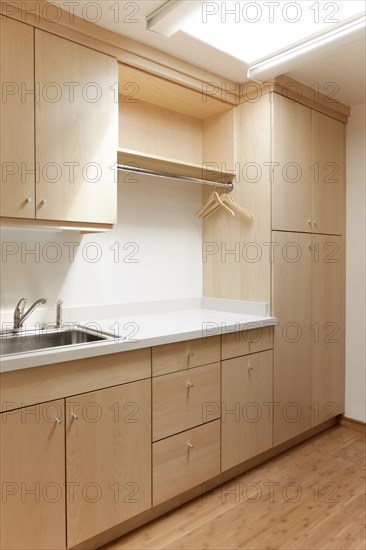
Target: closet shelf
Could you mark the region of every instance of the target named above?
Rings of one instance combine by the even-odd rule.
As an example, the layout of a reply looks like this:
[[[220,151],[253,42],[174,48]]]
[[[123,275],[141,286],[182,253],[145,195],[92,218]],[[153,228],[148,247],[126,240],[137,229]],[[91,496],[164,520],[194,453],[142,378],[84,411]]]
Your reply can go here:
[[[210,182],[218,182],[222,184],[227,184],[231,182],[235,179],[235,171],[225,171],[217,169],[213,163],[205,163],[199,164],[184,162],[174,159],[144,153],[120,147],[117,151],[117,165],[131,166],[131,174],[134,167],[155,172],[163,172],[169,174],[174,174],[181,177],[200,179]]]

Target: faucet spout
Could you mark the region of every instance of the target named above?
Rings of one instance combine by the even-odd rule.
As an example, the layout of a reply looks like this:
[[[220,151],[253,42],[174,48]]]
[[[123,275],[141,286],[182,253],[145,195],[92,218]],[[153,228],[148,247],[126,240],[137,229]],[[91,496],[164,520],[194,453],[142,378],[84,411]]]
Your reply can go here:
[[[18,303],[15,309],[14,314],[14,330],[19,330],[26,320],[36,308],[40,304],[45,304],[48,300],[45,298],[41,298],[37,300],[24,312],[27,299],[23,297]]]

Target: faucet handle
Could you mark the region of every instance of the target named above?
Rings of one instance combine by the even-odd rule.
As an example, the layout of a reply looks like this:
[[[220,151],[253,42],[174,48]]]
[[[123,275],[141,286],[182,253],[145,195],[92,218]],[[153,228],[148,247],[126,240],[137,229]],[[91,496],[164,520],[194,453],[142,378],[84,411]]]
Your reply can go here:
[[[18,303],[15,309],[17,311],[21,314],[23,314],[25,309],[26,301],[27,303],[27,298],[21,298]]]
[[[59,299],[56,304],[56,328],[61,328],[63,323],[62,318],[62,310],[63,300]]]

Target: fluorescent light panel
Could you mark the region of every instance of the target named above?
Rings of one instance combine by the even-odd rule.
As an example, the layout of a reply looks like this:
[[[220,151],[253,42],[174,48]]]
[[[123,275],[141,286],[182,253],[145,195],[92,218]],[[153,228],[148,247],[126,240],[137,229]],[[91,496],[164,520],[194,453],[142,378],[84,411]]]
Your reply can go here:
[[[248,64],[252,64],[305,40],[310,37],[330,30],[351,17],[364,12],[365,4],[364,0],[342,0],[334,2],[323,2],[300,1],[294,2],[283,0],[274,2],[268,1],[253,1],[216,0],[203,2],[200,15],[197,14],[180,27],[182,31]]]
[[[263,81],[279,74],[293,69],[293,60],[297,60],[303,56],[307,55],[314,50],[328,45],[333,42],[342,40],[343,44],[345,38],[352,34],[352,40],[357,34],[363,35],[358,31],[364,31],[366,22],[366,17],[363,16],[346,24],[320,36],[303,43],[271,57],[248,68],[247,77],[254,80],[259,80]],[[279,65],[282,68],[279,70]]]

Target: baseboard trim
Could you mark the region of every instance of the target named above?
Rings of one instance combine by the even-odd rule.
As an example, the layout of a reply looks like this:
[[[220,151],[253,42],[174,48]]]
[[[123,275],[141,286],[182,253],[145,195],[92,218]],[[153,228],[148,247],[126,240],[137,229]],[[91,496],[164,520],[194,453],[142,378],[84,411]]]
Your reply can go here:
[[[342,415],[343,416],[340,416],[338,420],[340,425],[356,430],[363,433],[366,433],[366,423],[358,420],[347,417]]]

